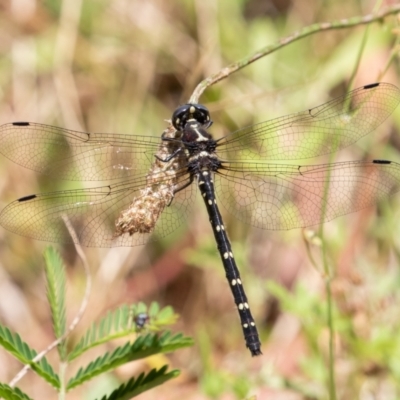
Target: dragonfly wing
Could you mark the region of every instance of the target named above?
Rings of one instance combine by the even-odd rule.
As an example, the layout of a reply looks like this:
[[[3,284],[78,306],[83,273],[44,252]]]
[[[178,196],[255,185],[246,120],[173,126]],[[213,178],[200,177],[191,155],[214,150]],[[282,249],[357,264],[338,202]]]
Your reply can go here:
[[[84,133],[42,124],[21,122],[19,123],[11,123],[0,126],[0,152],[6,157],[20,165],[33,170],[59,179],[76,180],[109,180],[126,178],[135,174],[146,173],[150,165],[154,160],[154,154],[160,146],[172,146],[171,142],[162,142],[160,138],[152,137],[112,134]]]
[[[221,169],[216,176],[216,191],[226,209],[242,221],[259,228],[275,230],[282,230],[312,226],[331,220],[339,216],[359,210],[372,205],[400,189],[400,164],[388,161],[375,160],[371,162],[358,161],[316,165],[301,166],[273,164],[245,163],[229,163],[228,169]]]
[[[317,107],[298,113],[277,118],[238,130],[226,136],[218,141],[218,152],[221,156],[231,160],[247,159],[260,161],[264,158],[271,160],[289,160],[309,158],[331,153],[350,145],[379,126],[394,110],[400,102],[400,91],[396,86],[386,83],[377,83],[361,87]]]
[[[33,195],[24,197],[9,204],[0,214],[0,224],[5,228],[20,235],[40,240],[55,242],[69,243],[73,241],[68,232],[64,218],[68,219],[76,231],[80,243],[85,246],[94,247],[133,246],[145,244],[151,237],[155,239],[169,234],[175,230],[186,218],[193,202],[195,187],[191,185],[174,195],[172,200],[167,194],[172,192],[173,188],[169,179],[158,179],[158,184],[147,185],[145,179],[141,178],[114,185]],[[117,234],[116,224],[123,212],[133,209],[137,212],[129,214],[136,219],[136,231]],[[180,186],[189,181],[188,175],[184,173],[173,183]],[[145,215],[141,214],[145,210]]]

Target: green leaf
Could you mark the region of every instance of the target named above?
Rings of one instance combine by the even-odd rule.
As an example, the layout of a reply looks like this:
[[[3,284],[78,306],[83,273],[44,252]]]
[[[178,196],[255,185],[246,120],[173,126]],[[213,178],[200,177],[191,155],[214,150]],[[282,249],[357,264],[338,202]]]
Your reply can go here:
[[[60,384],[59,377],[54,372],[51,366],[44,357],[37,363],[31,361],[37,354],[37,352],[29,347],[27,343],[23,342],[18,334],[14,334],[6,327],[0,325],[0,345],[14,356],[21,362],[24,364],[30,365],[32,369],[49,383],[56,388],[60,388]]]
[[[159,308],[160,310],[159,304],[155,302],[154,302],[150,305],[148,313],[150,317],[154,317],[155,316],[159,313]]]
[[[162,384],[167,381],[178,376],[180,372],[178,370],[174,370],[167,373],[165,372],[169,366],[165,365],[157,371],[156,369],[151,370],[146,376],[143,372],[138,378],[132,378],[126,383],[122,385],[111,393],[110,395],[102,397],[102,400],[127,400],[140,394],[150,389]]]
[[[65,286],[66,279],[65,276],[65,268],[62,260],[58,252],[52,247],[47,247],[44,253],[47,284],[47,295],[51,310],[52,318],[55,335],[58,339],[65,333],[66,329]],[[61,360],[65,360],[66,354],[66,343],[64,339],[58,347]]]
[[[69,355],[67,360],[71,361],[89,349],[116,338],[122,337],[128,334],[132,333],[132,329],[133,325],[132,320],[132,313],[130,307],[127,305],[123,305],[114,311],[109,311],[104,318],[102,318],[98,324],[93,323]]]
[[[130,335],[134,332],[139,332],[134,322],[134,316],[140,313],[149,313],[150,320],[148,328],[151,330],[158,330],[162,327],[176,322],[177,316],[171,307],[166,307],[160,311],[157,303],[152,303],[148,311],[144,303],[129,305],[124,305],[113,311],[108,312],[106,316],[100,320],[97,324],[92,324],[78,343],[68,357],[69,361],[73,360],[86,351],[94,347],[114,339]]]
[[[171,337],[171,332],[166,332],[160,336],[156,334],[149,334],[145,336],[140,336],[132,343],[129,342],[124,345],[115,349],[113,353],[107,353],[94,361],[84,368],[80,368],[75,377],[71,378],[67,385],[67,390],[71,389],[88,380],[100,374],[113,369],[126,363],[156,354],[161,353],[170,352],[185,347],[193,345],[193,340],[180,334]]]
[[[173,308],[169,306],[168,306],[159,311],[159,312],[150,322],[151,325],[168,325],[173,324],[175,323],[177,318],[177,314],[175,314]],[[150,316],[151,318],[151,313]]]
[[[138,315],[140,313],[148,313],[149,317],[149,321],[147,326],[149,330],[159,331],[163,327],[174,324],[178,318],[178,314],[174,313],[173,307],[167,306],[160,310],[160,305],[156,302],[152,302],[148,310],[142,306],[147,307],[143,303],[139,303],[134,312],[134,315]]]
[[[9,386],[9,385],[2,383],[0,383],[0,398],[4,399],[5,400],[31,400],[31,398],[20,390],[19,388],[14,388]]]

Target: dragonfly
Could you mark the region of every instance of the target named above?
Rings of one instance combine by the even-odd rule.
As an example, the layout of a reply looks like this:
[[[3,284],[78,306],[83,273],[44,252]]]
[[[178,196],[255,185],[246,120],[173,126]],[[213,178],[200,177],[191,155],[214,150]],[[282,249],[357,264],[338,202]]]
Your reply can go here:
[[[220,211],[219,204],[241,221],[262,229],[283,230],[313,226],[372,205],[400,189],[400,164],[387,160],[353,161],[317,164],[298,163],[302,160],[333,153],[352,144],[379,126],[395,109],[400,101],[400,90],[390,83],[373,83],[356,89],[316,107],[242,128],[215,140],[210,132],[212,121],[208,109],[202,104],[184,104],[174,111],[170,126],[158,137],[79,132],[53,126],[27,122],[8,123],[0,127],[0,152],[14,162],[56,180],[94,181],[89,187],[29,195],[18,199],[6,206],[0,214],[0,224],[7,230],[27,237],[45,241],[66,243],[73,242],[65,223],[66,217],[75,229],[80,243],[89,247],[137,246],[169,234],[188,219],[198,190],[204,200],[219,253],[240,319],[245,343],[252,356],[262,355],[260,339]]]

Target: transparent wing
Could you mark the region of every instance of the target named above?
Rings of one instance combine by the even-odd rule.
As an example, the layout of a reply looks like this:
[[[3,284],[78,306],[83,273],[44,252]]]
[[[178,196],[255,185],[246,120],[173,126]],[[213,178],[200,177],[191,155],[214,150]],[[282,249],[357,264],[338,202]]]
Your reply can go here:
[[[229,169],[222,169],[216,174],[215,181],[217,196],[221,199],[220,203],[232,214],[242,221],[259,228],[275,230],[283,230],[310,226],[329,221],[339,216],[356,211],[374,204],[385,197],[400,190],[400,164],[387,161],[376,160],[371,162],[346,162],[330,164],[303,166],[271,164],[245,163],[223,163]]]
[[[135,174],[146,173],[150,165],[154,160],[154,154],[160,146],[169,146],[171,142],[162,144],[161,138],[142,136],[134,136],[115,134],[84,133],[42,124],[18,122],[0,126],[0,152],[15,163],[36,171],[59,179],[96,181],[126,178]]]
[[[218,155],[230,160],[248,159],[255,160],[260,157],[270,160],[289,160],[309,158],[331,153],[350,145],[379,126],[394,110],[400,102],[400,91],[396,86],[386,83],[376,83],[359,88],[317,107],[295,114],[284,116],[238,130],[224,137],[218,141]]]
[[[148,186],[145,178],[128,180],[120,184],[92,188],[63,191],[26,196],[9,204],[0,214],[0,224],[5,228],[20,235],[40,240],[68,243],[73,241],[68,233],[63,217],[67,217],[76,231],[81,244],[90,247],[134,246],[144,244],[149,240],[156,240],[171,233],[186,219],[193,202],[195,190],[195,185],[190,185],[176,194],[170,202],[171,198],[162,194],[172,188],[170,179],[160,179],[155,176],[152,185]],[[116,223],[120,219],[122,212],[128,213],[134,207],[133,216],[137,216],[136,226],[141,225],[141,228],[131,235],[127,232],[120,236],[116,235]],[[189,182],[189,175],[183,170],[177,173],[175,184],[182,187]]]

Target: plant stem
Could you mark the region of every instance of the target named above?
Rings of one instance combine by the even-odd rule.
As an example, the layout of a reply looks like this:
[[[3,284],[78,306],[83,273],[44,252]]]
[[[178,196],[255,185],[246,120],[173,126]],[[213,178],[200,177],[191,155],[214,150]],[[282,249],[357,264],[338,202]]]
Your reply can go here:
[[[339,29],[345,29],[361,25],[369,24],[374,22],[381,21],[384,17],[395,14],[400,13],[400,3],[383,9],[379,12],[374,12],[365,16],[361,16],[329,22],[319,23],[313,24],[295,32],[285,38],[281,39],[276,43],[265,47],[257,51],[251,55],[240,60],[225,67],[215,74],[212,75],[199,83],[190,98],[189,103],[198,103],[200,97],[206,88],[226,78],[232,74],[263,57],[289,44],[313,34],[325,31]]]
[[[322,248],[324,271],[328,272],[326,276],[325,285],[327,297],[327,320],[329,331],[329,395],[329,400],[336,400],[336,384],[335,380],[334,357],[334,328],[332,308],[331,277],[329,271],[329,269],[326,258],[325,245],[323,243]]]
[[[65,375],[67,367],[67,362],[62,362],[61,361],[59,370],[60,384],[60,388],[58,398],[60,400],[65,400],[66,392],[65,387],[66,389]]]

